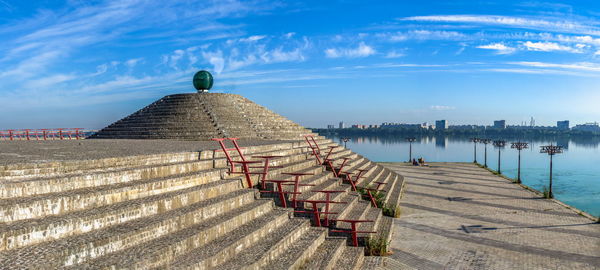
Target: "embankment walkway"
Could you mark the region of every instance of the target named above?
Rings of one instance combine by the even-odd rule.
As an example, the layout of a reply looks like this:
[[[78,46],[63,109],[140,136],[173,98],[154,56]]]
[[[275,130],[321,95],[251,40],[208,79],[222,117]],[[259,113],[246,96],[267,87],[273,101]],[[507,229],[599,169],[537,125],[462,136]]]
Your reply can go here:
[[[401,218],[395,220],[393,238],[391,244],[393,254],[387,260],[387,267],[397,269],[600,269],[600,225],[591,220],[550,200],[542,199],[537,195],[523,188],[472,164],[460,163],[434,163],[429,167],[415,167],[399,163],[381,163],[385,166],[403,175],[406,181],[405,192],[400,204],[402,212]]]

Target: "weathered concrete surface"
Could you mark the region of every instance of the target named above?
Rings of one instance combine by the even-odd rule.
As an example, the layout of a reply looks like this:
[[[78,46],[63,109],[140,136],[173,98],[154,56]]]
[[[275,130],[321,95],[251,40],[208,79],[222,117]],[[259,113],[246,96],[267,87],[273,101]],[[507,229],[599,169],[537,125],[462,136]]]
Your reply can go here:
[[[391,245],[394,254],[387,259],[387,267],[395,269],[600,269],[600,225],[550,200],[541,199],[535,194],[472,164],[458,163],[435,163],[428,167],[416,167],[398,163],[381,164],[403,175],[406,182],[404,194],[400,204],[403,215],[394,221],[394,235]]]
[[[101,140],[68,140],[38,141],[0,141],[0,165],[5,165],[19,163],[40,163],[60,161],[85,160],[95,160],[105,158],[121,157],[169,153],[190,152],[194,151],[218,149],[220,147],[213,141],[190,141],[168,140],[116,139],[105,139]],[[260,139],[239,139],[240,145],[246,146],[265,145],[292,141],[258,140]]]

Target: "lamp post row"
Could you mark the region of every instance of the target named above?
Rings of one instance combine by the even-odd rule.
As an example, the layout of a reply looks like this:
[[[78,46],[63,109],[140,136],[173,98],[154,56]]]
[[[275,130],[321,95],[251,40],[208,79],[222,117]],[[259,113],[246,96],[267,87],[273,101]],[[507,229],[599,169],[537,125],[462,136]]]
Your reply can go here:
[[[553,156],[564,152],[562,146],[550,144],[545,146],[540,146],[540,153],[547,153],[550,157],[550,166],[549,183],[548,198],[553,198],[552,186],[553,174]],[[521,150],[529,148],[529,143],[519,141],[511,143],[511,148],[518,150],[518,163],[517,176],[516,183],[520,184],[522,183],[521,176]],[[491,141],[490,139],[476,138],[471,138],[470,141],[474,143],[474,163],[477,163],[477,143],[484,143],[484,167],[487,168],[487,146]],[[497,140],[493,142],[493,146],[498,149],[498,165],[497,172],[501,174],[501,150],[505,148],[507,142],[503,140]]]

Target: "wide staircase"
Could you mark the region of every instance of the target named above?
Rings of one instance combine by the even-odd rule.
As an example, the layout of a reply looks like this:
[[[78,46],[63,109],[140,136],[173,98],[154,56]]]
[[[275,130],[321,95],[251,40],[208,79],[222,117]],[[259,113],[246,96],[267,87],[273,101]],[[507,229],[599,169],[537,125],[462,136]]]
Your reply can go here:
[[[279,140],[296,140],[303,134],[310,133],[305,128],[239,95],[218,93],[189,93],[183,94],[168,95],[132,114],[104,128],[91,137],[105,139],[168,139],[191,140],[207,140],[217,137],[226,137],[249,138]]]
[[[228,174],[230,166],[223,152],[212,150],[193,152],[112,158],[102,160],[4,166],[0,170],[0,267],[6,269],[214,269],[371,269],[379,263],[378,257],[368,256],[379,248],[370,243],[390,240],[392,218],[384,215],[381,208],[375,208],[367,197],[353,190],[352,185],[318,162],[305,141],[295,141],[247,147],[242,152],[247,159],[259,161],[264,159],[250,157],[275,155],[266,179],[291,180],[290,172],[312,173],[301,178],[300,194],[287,194],[284,198],[288,207],[284,208],[273,182],[266,182],[262,189],[262,175],[252,175],[252,188],[243,174]],[[323,156],[330,146],[336,146],[328,157],[336,164],[347,158],[344,172],[350,174],[363,170],[363,176],[357,180],[358,188],[380,186],[377,204],[393,216],[397,208],[403,183],[402,177],[322,137],[316,137]],[[330,201],[343,202],[332,204],[329,211],[337,214],[323,214],[318,221],[326,224],[318,227],[308,200],[325,200],[323,190],[340,191],[331,194]],[[377,233],[359,233],[356,247],[349,232],[350,224],[338,220],[364,220],[357,226],[359,231]],[[232,152],[232,159],[240,161],[240,156]],[[294,186],[288,184],[284,190],[291,192]]]

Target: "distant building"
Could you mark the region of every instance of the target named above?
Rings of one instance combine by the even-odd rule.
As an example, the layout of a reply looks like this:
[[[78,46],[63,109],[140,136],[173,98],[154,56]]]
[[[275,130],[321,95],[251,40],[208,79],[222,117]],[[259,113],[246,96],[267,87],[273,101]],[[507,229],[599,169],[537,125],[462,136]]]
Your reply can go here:
[[[446,120],[438,120],[435,122],[435,126],[437,130],[448,129],[449,125],[448,126],[448,121]]]
[[[327,125],[327,128],[330,129],[334,129],[335,127],[335,125]]]
[[[381,124],[380,128],[394,128],[413,129],[424,129],[428,128],[428,123],[417,124],[413,124],[395,123],[389,123],[385,122]]]
[[[596,132],[600,131],[600,127],[597,122],[592,122],[594,123],[588,123],[576,125],[574,128],[573,126],[573,130],[585,131]]]
[[[570,126],[569,120],[566,120],[562,121],[557,121],[557,128],[563,130],[567,130],[571,127]]]
[[[364,129],[368,127],[367,125],[357,124],[353,125],[350,127],[360,129]]]
[[[339,128],[341,129],[345,128],[345,125],[343,121],[342,121],[340,122],[339,123]]]
[[[506,121],[504,120],[496,120],[495,122],[494,120],[494,124],[493,127],[499,129],[505,129],[506,127]]]

